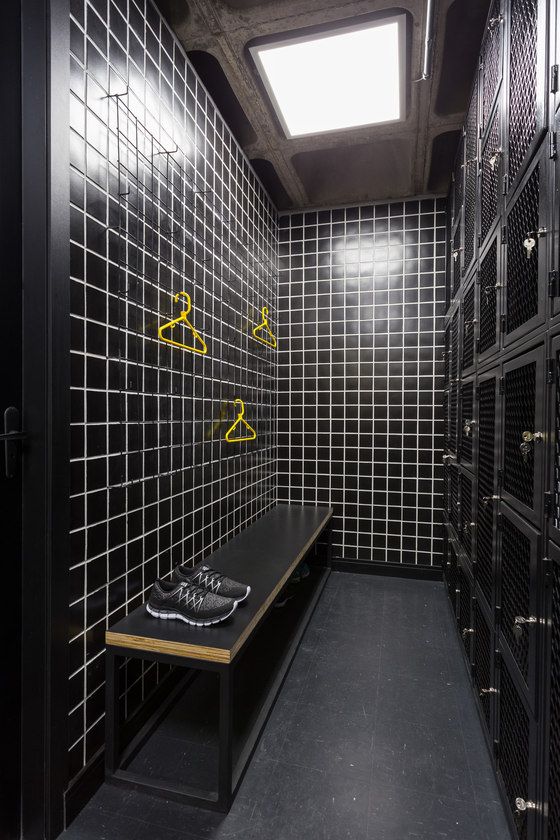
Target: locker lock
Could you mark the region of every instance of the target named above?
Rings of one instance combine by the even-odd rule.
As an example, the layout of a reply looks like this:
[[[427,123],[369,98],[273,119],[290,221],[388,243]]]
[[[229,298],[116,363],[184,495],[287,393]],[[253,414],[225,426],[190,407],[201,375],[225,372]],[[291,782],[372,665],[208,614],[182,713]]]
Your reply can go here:
[[[473,418],[469,420],[465,420],[463,427],[463,433],[466,437],[470,437],[471,434],[474,426],[476,422]]]
[[[491,502],[498,501],[500,500],[500,496],[495,494],[494,495],[488,496],[484,496],[482,499],[482,504],[486,507]]]
[[[503,14],[502,16],[501,14],[497,16],[492,18],[488,21],[487,28],[490,31],[494,30],[502,21],[503,19]]]
[[[523,246],[526,251],[527,260],[531,258],[533,249],[535,248],[538,239],[543,236],[548,232],[546,227],[541,227],[536,230],[528,232],[523,242]]]
[[[477,323],[477,319],[473,317],[473,319],[465,321],[464,324],[464,329],[467,330],[472,328]]]
[[[522,440],[526,443],[536,441],[541,441],[545,438],[543,432],[539,432],[523,431],[522,436]]]
[[[493,694],[498,694],[498,689],[494,687],[488,687],[490,688],[482,689],[480,690],[479,695],[482,698],[488,695]]]
[[[494,172],[503,153],[502,147],[494,150],[488,160],[489,165],[492,171]]]
[[[465,523],[462,528],[463,532],[463,533],[467,533],[469,530],[472,531],[474,530],[476,526],[476,522],[471,522],[469,523]]]
[[[526,617],[520,616],[516,616],[514,620],[512,631],[515,638],[519,640],[523,637],[523,629],[525,625],[529,625],[537,623],[538,619],[534,616]]]
[[[456,262],[458,258],[460,253],[463,249],[464,248],[460,247],[452,250],[452,255],[454,262]]]
[[[524,431],[522,434],[522,442],[519,447],[524,463],[528,463],[529,456],[531,453],[531,446],[530,444],[536,441],[542,441],[544,437],[543,432],[536,432]]]
[[[462,636],[463,640],[466,640],[469,635],[474,634],[474,628],[464,628],[462,631]]]
[[[538,805],[534,801],[526,800],[521,797],[516,797],[515,802],[516,809],[515,814],[517,816],[528,810],[538,810]]]
[[[449,454],[446,454],[442,456],[442,460],[444,464],[448,464],[454,461],[454,456]]]
[[[504,284],[498,282],[498,283],[491,285],[484,286],[485,302],[488,305],[490,302],[490,294],[498,289],[503,288]]]

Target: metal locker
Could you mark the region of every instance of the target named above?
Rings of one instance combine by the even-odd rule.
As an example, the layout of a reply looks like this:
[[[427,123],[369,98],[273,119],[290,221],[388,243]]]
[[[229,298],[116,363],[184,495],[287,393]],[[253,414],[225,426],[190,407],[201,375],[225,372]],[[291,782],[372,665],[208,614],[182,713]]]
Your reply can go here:
[[[535,768],[536,746],[536,727],[534,718],[518,685],[501,656],[500,655],[498,675],[496,746],[496,760],[499,780],[503,786],[505,797],[509,806],[512,824],[519,840],[534,840],[537,817],[536,780]]]
[[[495,685],[494,662],[494,650],[495,644],[494,640],[493,623],[488,620],[477,598],[474,603],[474,611],[473,626],[474,630],[473,643],[473,678],[483,716],[487,729],[487,736],[492,737],[493,711],[494,702],[497,691]]]
[[[495,370],[478,378],[476,391],[477,397],[478,439],[477,459],[476,554],[477,583],[489,610],[493,609],[495,598],[496,503],[498,499],[497,481],[498,456],[496,449],[498,422],[498,394],[499,372]]]
[[[550,542],[547,553],[546,619],[545,625],[547,634],[545,650],[546,692],[544,740],[543,738],[545,772],[544,777],[544,840],[560,840],[560,548]]]
[[[452,227],[456,225],[459,219],[463,205],[464,193],[464,151],[465,149],[464,136],[462,136],[457,150],[452,177],[453,203],[452,208]]]
[[[483,247],[489,234],[492,230],[497,219],[498,213],[501,209],[501,201],[502,193],[501,186],[503,175],[503,141],[501,129],[501,108],[497,107],[492,114],[487,133],[482,145],[480,167],[480,242]]]
[[[498,246],[499,231],[491,242],[485,253],[481,256],[478,276],[479,288],[479,318],[478,359],[479,363],[499,350],[500,331],[501,291],[502,286],[500,270],[501,266],[498,256],[501,250]]]
[[[473,516],[474,507],[473,502],[475,483],[473,476],[464,469],[460,469],[459,478],[459,494],[460,508],[459,539],[463,549],[470,568],[473,569],[473,557],[475,522]]]
[[[536,530],[505,504],[500,504],[498,523],[498,581],[499,633],[500,645],[510,670],[517,669],[519,678],[524,688],[531,708],[536,712],[537,651],[538,647],[541,609],[538,594],[538,556],[540,536]]]
[[[481,130],[484,136],[487,130],[490,116],[502,80],[503,70],[503,40],[504,24],[501,0],[493,0],[490,10],[481,50],[480,65]]]
[[[472,637],[474,633],[473,624],[473,617],[472,613],[473,605],[474,586],[470,575],[467,569],[459,559],[457,584],[458,592],[458,603],[457,619],[459,632],[465,651],[469,663],[472,663]]]
[[[544,348],[540,347],[504,364],[501,382],[503,443],[502,462],[502,498],[533,523],[539,523],[542,506],[542,478],[545,448],[543,427],[544,417]]]
[[[475,350],[477,334],[477,318],[475,302],[475,276],[471,281],[464,291],[461,308],[462,356],[461,357],[461,371],[462,375],[467,375],[473,371],[475,362]]]
[[[547,0],[510,0],[506,4],[506,15],[508,50],[507,128],[508,182],[510,193],[514,190],[527,162],[532,156],[541,139],[547,124]]]
[[[465,126],[465,149],[464,210],[464,241],[462,274],[463,278],[468,274],[476,254],[477,200],[478,166],[478,87],[476,80],[467,112]]]
[[[504,345],[509,345],[541,325],[545,320],[547,295],[547,238],[550,232],[547,220],[547,194],[548,144],[545,143],[530,166],[507,209],[505,246],[503,252],[505,263],[504,311],[503,318]]]
[[[460,399],[459,438],[458,457],[462,465],[472,468],[473,464],[474,440],[476,432],[475,401],[475,383],[474,378],[461,382]]]
[[[462,271],[463,261],[462,228],[462,211],[461,211],[451,237],[451,259],[450,263],[451,269],[451,297],[455,297],[460,287]]]
[[[445,542],[447,546],[447,556],[445,557],[444,574],[445,581],[453,612],[456,617],[457,612],[458,575],[458,547],[454,539],[446,533]]]
[[[449,384],[450,376],[451,354],[451,325],[450,323],[445,327],[444,338],[444,350],[443,354],[444,362],[444,375],[443,377],[444,387]]]
[[[550,391],[548,428],[546,444],[547,446],[549,467],[547,480],[546,507],[548,534],[550,538],[560,545],[560,335],[551,340],[550,351],[550,357],[547,363],[547,383]]]
[[[459,481],[459,471],[456,463],[451,461],[449,475],[449,504],[448,515],[450,523],[454,530],[456,535],[459,535],[460,523],[461,519],[460,512]]]

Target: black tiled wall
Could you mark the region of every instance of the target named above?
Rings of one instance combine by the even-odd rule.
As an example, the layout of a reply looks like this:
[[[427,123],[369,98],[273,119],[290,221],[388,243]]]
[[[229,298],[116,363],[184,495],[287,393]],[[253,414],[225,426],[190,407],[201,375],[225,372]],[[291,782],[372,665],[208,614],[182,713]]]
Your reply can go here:
[[[71,23],[70,145],[71,149],[72,448],[72,554],[70,560],[69,671],[69,782],[89,763],[103,744],[104,629],[141,603],[155,578],[168,574],[176,563],[198,561],[272,506],[276,498],[276,355],[249,336],[263,306],[269,306],[271,326],[275,330],[277,285],[277,229],[274,209],[169,29],[149,0],[73,0]],[[182,290],[192,295],[191,321],[208,345],[208,355],[198,355],[158,340],[158,327],[178,316],[184,307],[172,297]],[[126,670],[123,714],[130,715],[156,685],[161,673],[154,666]],[[236,415],[232,400],[238,396],[246,402],[246,417],[258,434],[254,443],[227,444],[223,436]],[[188,344],[193,335],[182,324],[174,328],[173,338]]]
[[[386,562],[429,566],[441,563],[442,450],[443,316],[445,309],[445,201],[430,199],[283,215],[279,221],[280,254],[279,293],[280,342],[279,351],[279,499],[294,503],[327,504],[334,506],[334,556],[348,561]]]

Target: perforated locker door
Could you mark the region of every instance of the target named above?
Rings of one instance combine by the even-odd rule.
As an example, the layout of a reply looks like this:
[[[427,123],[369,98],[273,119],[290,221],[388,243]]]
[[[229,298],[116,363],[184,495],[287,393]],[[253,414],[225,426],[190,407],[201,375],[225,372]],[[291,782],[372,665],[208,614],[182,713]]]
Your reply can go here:
[[[452,194],[453,198],[452,207],[452,229],[457,224],[462,210],[464,199],[464,158],[465,148],[464,133],[462,133],[457,149],[452,176]]]
[[[498,776],[502,783],[519,840],[534,840],[536,824],[535,812],[531,807],[521,812],[516,803],[517,798],[534,803],[537,799],[535,766],[536,762],[536,727],[535,720],[520,688],[503,657],[498,660],[498,676],[496,748]]]
[[[475,525],[473,517],[475,498],[475,482],[474,477],[471,473],[460,467],[459,476],[460,519],[459,528],[459,539],[471,572],[473,568],[474,532]]]
[[[533,154],[544,133],[547,123],[547,21],[547,0],[508,0],[506,7],[506,61],[508,68],[507,114],[506,125],[507,132],[508,178],[510,194],[514,191],[528,161]]]
[[[499,369],[494,370],[477,378],[476,395],[478,429],[477,466],[476,536],[476,560],[477,584],[489,610],[494,608],[496,577],[495,573],[497,505],[492,497],[497,495],[497,475],[499,456],[497,449],[499,422],[499,403],[498,399],[499,379]]]
[[[503,44],[504,26],[502,0],[493,0],[490,7],[481,49],[480,62],[480,70],[481,128],[483,137],[487,131],[491,112],[501,85],[503,73]]]
[[[487,735],[492,736],[493,711],[495,696],[494,651],[495,645],[493,627],[477,599],[474,603],[473,624],[474,631],[472,652],[473,656],[473,673],[474,685],[483,714],[483,719],[486,723]]]
[[[502,417],[503,439],[502,466],[502,496],[505,501],[533,523],[538,523],[541,515],[543,494],[542,486],[545,444],[542,438],[544,417],[544,348],[540,347],[504,364],[500,388],[502,392]]]
[[[474,378],[461,381],[459,399],[460,407],[458,428],[459,434],[459,440],[458,457],[461,464],[470,468],[473,466],[474,442],[476,433],[475,398],[475,383]]]
[[[443,377],[444,383],[444,387],[449,385],[451,364],[451,323],[448,323],[444,332],[444,349],[443,353],[444,367],[444,372]]]
[[[459,217],[452,231],[450,246],[450,267],[451,289],[451,298],[455,298],[460,287],[463,262],[463,238],[462,234],[463,230],[462,222],[463,214],[461,209]]]
[[[458,576],[458,546],[454,538],[446,533],[444,542],[447,546],[447,554],[445,558],[444,573],[444,577],[453,612],[456,617],[457,613]]]
[[[502,295],[501,296],[502,286],[501,233],[499,228],[496,235],[481,253],[478,274],[478,338],[477,347],[479,364],[494,354],[499,350],[500,338],[500,318]]]
[[[548,498],[547,514],[548,536],[560,546],[560,335],[551,340],[549,366],[547,373],[552,381],[548,388],[550,395],[548,424],[546,446],[549,464],[546,489]]]
[[[502,329],[504,334],[504,344],[509,345],[541,325],[545,319],[548,296],[548,259],[549,241],[548,202],[549,188],[548,165],[548,143],[544,143],[536,158],[531,164],[518,189],[508,206],[506,214],[506,236],[503,248],[504,270],[504,308]]]
[[[551,299],[550,315],[555,318],[560,315],[560,232],[559,228],[560,212],[560,156],[556,153],[556,158],[552,166],[552,186],[553,193],[551,202],[553,218],[553,235],[551,239],[551,263],[548,269],[556,273],[549,275],[549,295]],[[554,128],[557,144],[560,130],[560,110],[555,113]],[[560,0],[557,4],[558,12],[558,26],[560,27]],[[558,50],[560,50],[560,29],[556,33],[559,43]],[[560,92],[556,95],[557,103],[560,103]]]
[[[480,174],[480,246],[484,247],[489,236],[495,226],[502,203],[503,161],[502,109],[498,106],[491,114],[487,132],[481,147]]]
[[[546,588],[546,625],[547,631],[545,661],[545,671],[548,676],[546,688],[546,703],[544,749],[545,756],[544,813],[545,813],[544,840],[560,840],[560,548],[550,542],[546,553],[550,563],[547,572],[548,584]]]
[[[475,364],[475,349],[476,345],[478,320],[476,309],[476,275],[474,275],[464,290],[462,297],[460,309],[461,315],[461,329],[462,341],[461,364],[461,375],[463,376],[473,372]]]
[[[540,628],[540,608],[538,586],[538,554],[540,546],[540,535],[534,528],[506,505],[500,502],[498,525],[498,582],[499,630],[500,647],[511,671],[516,670],[531,708],[536,714],[537,678],[537,656]]]
[[[459,488],[459,470],[456,462],[451,462],[449,473],[449,500],[448,515],[449,521],[453,528],[456,535],[459,535],[461,519]]]
[[[458,566],[458,603],[457,620],[459,632],[465,651],[469,663],[472,663],[472,637],[474,632],[473,625],[473,616],[472,612],[473,606],[474,587],[471,575],[460,558]]]
[[[464,187],[464,232],[462,278],[467,277],[476,255],[476,234],[478,221],[477,200],[479,146],[478,129],[478,85],[476,76],[474,86],[466,116],[465,125],[465,159],[464,166],[465,170]]]

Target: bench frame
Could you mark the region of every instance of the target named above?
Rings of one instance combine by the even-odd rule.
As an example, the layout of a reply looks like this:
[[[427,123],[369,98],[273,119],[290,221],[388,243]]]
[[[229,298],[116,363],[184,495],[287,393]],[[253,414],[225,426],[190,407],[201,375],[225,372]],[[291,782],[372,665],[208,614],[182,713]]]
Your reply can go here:
[[[106,739],[105,776],[107,782],[124,788],[139,790],[170,799],[225,813],[229,811],[261,732],[270,714],[277,696],[328,578],[332,559],[332,528],[329,520],[308,551],[313,552],[320,536],[327,535],[326,556],[320,559],[320,572],[313,592],[299,620],[297,628],[280,660],[273,680],[267,690],[258,714],[234,767],[233,754],[233,696],[235,668],[242,654],[227,663],[211,661],[107,644],[106,653]],[[217,790],[209,791],[164,780],[155,779],[127,770],[128,765],[181,694],[200,671],[210,671],[219,674],[219,741]],[[118,715],[120,694],[119,685],[120,663],[125,658],[139,659],[164,663],[180,667],[188,671],[152,716],[123,750],[121,745]],[[259,631],[260,625],[272,607],[271,603],[261,619],[242,647]]]

